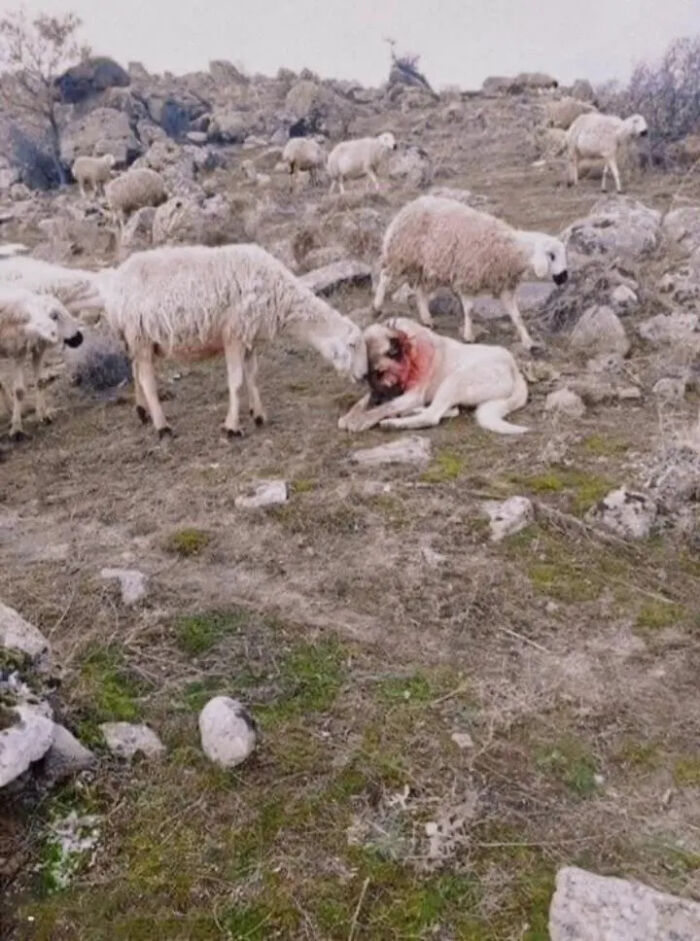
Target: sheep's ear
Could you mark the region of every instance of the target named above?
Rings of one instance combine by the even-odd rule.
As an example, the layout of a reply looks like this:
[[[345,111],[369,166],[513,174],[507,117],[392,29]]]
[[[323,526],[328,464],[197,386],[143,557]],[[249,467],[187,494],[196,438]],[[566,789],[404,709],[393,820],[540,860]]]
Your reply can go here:
[[[532,260],[532,265],[535,275],[539,278],[545,278],[549,271],[549,266],[546,254],[541,244],[537,244],[534,250]]]

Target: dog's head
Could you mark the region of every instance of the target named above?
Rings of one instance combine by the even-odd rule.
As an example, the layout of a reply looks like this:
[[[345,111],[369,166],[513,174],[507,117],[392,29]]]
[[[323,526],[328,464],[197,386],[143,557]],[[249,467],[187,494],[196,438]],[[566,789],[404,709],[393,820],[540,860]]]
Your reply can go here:
[[[367,377],[371,390],[372,404],[378,404],[396,397],[404,392],[407,372],[410,365],[411,347],[411,339],[403,331],[380,324],[372,324],[363,332],[367,351],[368,368]]]

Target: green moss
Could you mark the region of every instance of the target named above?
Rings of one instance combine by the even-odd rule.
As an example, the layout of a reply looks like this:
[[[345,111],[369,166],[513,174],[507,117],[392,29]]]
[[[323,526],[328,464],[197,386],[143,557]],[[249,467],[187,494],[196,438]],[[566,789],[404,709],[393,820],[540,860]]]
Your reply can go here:
[[[309,493],[316,489],[317,481],[311,478],[298,478],[291,483],[291,493],[298,494]]]
[[[673,773],[674,782],[679,786],[684,787],[700,787],[700,754],[678,758],[674,764]]]
[[[609,479],[585,470],[574,468],[560,468],[556,470],[549,470],[540,474],[522,476],[516,475],[510,478],[512,482],[520,484],[533,494],[541,494],[561,492],[569,495],[572,510],[576,513],[583,513],[606,495],[612,489],[613,484]]]
[[[223,612],[211,612],[199,614],[182,616],[176,620],[174,628],[177,644],[184,653],[192,656],[196,656],[206,652],[225,637],[239,633],[248,620],[249,614],[246,609],[241,608]]]
[[[660,748],[659,744],[654,742],[644,742],[628,741],[623,744],[616,753],[616,759],[622,763],[637,768],[650,768],[657,767],[660,763],[661,759]]]
[[[679,605],[653,600],[643,603],[637,616],[636,623],[637,628],[646,631],[653,631],[672,626],[680,621],[684,613],[683,609]]]
[[[141,698],[149,687],[129,669],[122,650],[115,645],[91,647],[80,664],[79,697],[89,710],[89,719],[83,718],[83,734],[90,733],[89,724],[110,721],[136,721],[142,717]],[[90,734],[90,739],[94,742],[94,734]]]
[[[536,764],[539,769],[561,781],[571,790],[579,796],[590,796],[595,790],[596,760],[584,744],[574,739],[569,738],[561,740],[552,746],[544,746],[539,748],[536,753]]]
[[[185,528],[171,534],[166,541],[165,547],[168,552],[185,557],[195,556],[200,554],[209,544],[211,540],[211,535],[205,531],[193,528]]]
[[[596,581],[591,579],[590,574],[584,567],[573,564],[564,558],[559,562],[545,562],[532,564],[527,568],[527,573],[534,588],[540,592],[565,603],[570,603],[590,601],[598,598],[601,592],[601,586]]]
[[[597,433],[586,437],[581,444],[581,448],[585,453],[596,456],[617,456],[626,452],[630,448],[630,444],[624,439],[614,435],[605,435]]]
[[[456,480],[460,475],[464,467],[464,458],[454,452],[446,450],[438,453],[432,464],[421,474],[421,480],[430,483],[439,483]]]
[[[563,476],[553,471],[548,471],[540,474],[525,476],[515,476],[510,479],[515,483],[521,483],[529,490],[533,493],[539,494],[563,491],[566,485]]]
[[[299,715],[326,711],[332,706],[344,678],[345,651],[336,639],[325,639],[312,643],[297,644],[283,659],[279,669],[279,682],[282,690],[275,701],[261,708],[260,713],[263,724],[274,724]]]
[[[435,698],[435,692],[428,678],[421,674],[417,673],[410,676],[404,677],[399,676],[386,678],[378,684],[378,693],[380,700],[393,704],[400,703],[417,703],[428,702]]]

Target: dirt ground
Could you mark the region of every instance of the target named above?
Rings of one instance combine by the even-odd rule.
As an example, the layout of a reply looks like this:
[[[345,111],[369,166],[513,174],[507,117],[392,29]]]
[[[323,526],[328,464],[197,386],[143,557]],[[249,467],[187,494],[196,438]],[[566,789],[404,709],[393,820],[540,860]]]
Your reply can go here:
[[[227,405],[223,363],[163,367],[166,411],[178,435],[164,444],[137,421],[130,401],[91,401],[62,376],[50,388],[57,419],[17,445],[0,468],[0,563],[4,598],[50,638],[62,679],[58,696],[63,722],[100,754],[99,770],[46,795],[25,794],[0,807],[0,872],[7,882],[6,937],[36,939],[545,939],[554,875],[560,864],[575,864],[700,899],[700,692],[698,666],[700,560],[689,539],[661,534],[640,545],[607,542],[572,522],[616,485],[641,483],[646,461],[697,415],[697,398],[661,408],[649,393],[658,364],[636,347],[628,367],[641,399],[591,408],[581,420],[556,420],[542,410],[551,381],[532,384],[530,403],[515,419],[533,430],[516,441],[485,433],[468,413],[428,432],[434,455],[429,467],[356,468],[347,462],[350,450],[390,440],[392,432],[340,433],[336,419],[361,393],[314,354],[281,339],[261,355],[261,389],[270,423],[231,445],[218,435]],[[486,108],[487,128],[435,124],[419,136],[439,168],[436,184],[468,187],[513,224],[555,232],[587,211],[599,196],[596,180],[567,191],[559,167],[538,167],[517,104],[468,102],[468,109]],[[234,772],[217,771],[200,753],[197,712],[217,692],[243,699],[260,724],[262,741],[253,758]],[[262,242],[292,235],[298,226],[368,205],[385,221],[415,193],[387,186],[380,197],[328,198],[320,188],[288,196],[279,182],[275,205],[260,220]],[[52,879],[49,821],[71,809],[100,816],[100,838],[93,856],[63,890]],[[111,719],[148,722],[168,746],[165,758],[125,764],[107,756],[97,725]],[[498,544],[491,544],[481,500],[526,494],[544,505],[530,527]],[[272,476],[290,481],[290,502],[269,510],[239,511],[233,501],[248,483]],[[104,566],[137,567],[150,578],[147,600],[130,610],[98,575]],[[628,191],[655,208],[667,209],[682,180],[654,170],[632,175]],[[567,376],[581,370],[558,341],[531,324],[547,345],[545,359]],[[483,337],[515,348],[512,326],[503,320],[477,322]],[[331,303],[347,313],[368,307],[369,288],[336,293]],[[420,114],[383,120],[408,138]],[[457,319],[441,317],[436,329],[457,336]],[[369,234],[363,257],[375,261],[375,236]]]

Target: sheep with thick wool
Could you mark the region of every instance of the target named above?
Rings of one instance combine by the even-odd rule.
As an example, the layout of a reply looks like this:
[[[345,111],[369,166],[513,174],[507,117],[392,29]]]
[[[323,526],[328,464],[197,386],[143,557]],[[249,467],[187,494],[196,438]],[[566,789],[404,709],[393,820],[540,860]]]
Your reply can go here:
[[[83,337],[78,324],[57,298],[46,294],[39,294],[19,288],[2,286],[0,290],[0,358],[9,359],[11,368],[11,395],[6,390],[4,384],[0,380],[0,390],[11,413],[10,437],[15,441],[24,437],[22,421],[22,406],[25,396],[24,366],[27,360],[31,359],[36,385],[36,416],[41,423],[51,422],[51,414],[45,402],[42,374],[43,359],[48,349],[61,343],[77,348],[82,342]]]
[[[344,180],[369,177],[378,192],[380,188],[376,173],[381,163],[390,152],[396,149],[396,142],[393,134],[388,131],[377,136],[347,141],[337,144],[329,154],[327,162],[327,171],[331,180],[330,193],[334,192],[337,183],[341,195],[344,191]]]
[[[547,107],[547,124],[549,127],[556,128],[566,131],[577,118],[582,114],[597,113],[597,108],[591,103],[571,97],[565,97],[560,99],[548,102]]]
[[[204,359],[223,352],[226,362],[229,391],[229,409],[223,426],[228,438],[240,436],[239,389],[245,382],[250,409],[257,425],[265,422],[265,414],[256,383],[257,365],[256,346],[282,332],[312,346],[341,372],[348,372],[359,381],[367,372],[366,350],[359,327],[304,287],[284,265],[260,247],[251,243],[213,247],[193,246],[160,248],[132,255],[103,282],[107,322],[123,338],[131,356],[138,416],[145,422],[149,413],[160,438],[171,432],[158,398],[153,363],[154,353],[186,360]]]
[[[516,287],[526,272],[531,269],[537,277],[551,276],[557,285],[567,280],[566,248],[559,239],[543,233],[514,229],[503,221],[448,198],[423,196],[404,206],[389,225],[383,240],[380,275],[373,306],[376,313],[381,310],[386,291],[394,281],[407,281],[415,291],[420,319],[427,326],[432,326],[427,294],[442,286],[449,286],[460,296],[464,315],[462,335],[466,343],[474,340],[471,315],[474,295],[486,293],[500,298],[513,322],[523,345],[529,349],[534,345],[522,319],[515,297]]]
[[[104,302],[99,289],[99,283],[104,277],[108,277],[110,269],[98,272],[75,268],[67,268],[37,259],[17,255],[4,257],[0,246],[0,288],[20,288],[40,294],[54,295],[67,309],[70,313],[85,323],[93,323],[99,320],[104,310]]]
[[[312,185],[318,185],[318,171],[323,167],[325,160],[325,154],[319,143],[312,138],[298,137],[289,140],[285,146],[281,158],[291,177],[302,171],[308,171]]]
[[[612,174],[617,192],[622,191],[618,165],[618,155],[623,144],[633,137],[644,136],[648,133],[647,123],[642,115],[636,114],[624,119],[616,116],[597,113],[579,115],[571,125],[567,133],[568,169],[567,185],[571,186],[578,183],[578,163],[580,158],[589,159],[593,158],[604,160],[604,166],[601,186],[602,192],[606,191],[608,169]]]
[[[94,196],[104,194],[105,185],[110,181],[111,173],[115,160],[113,154],[106,154],[98,157],[82,156],[77,158],[74,162],[71,169],[72,174],[79,186],[81,196],[86,198],[88,188]]]
[[[105,188],[105,194],[109,210],[113,218],[122,228],[129,214],[141,208],[150,206],[157,207],[168,199],[168,194],[165,183],[161,175],[154,170],[144,167],[131,169],[111,180]]]

